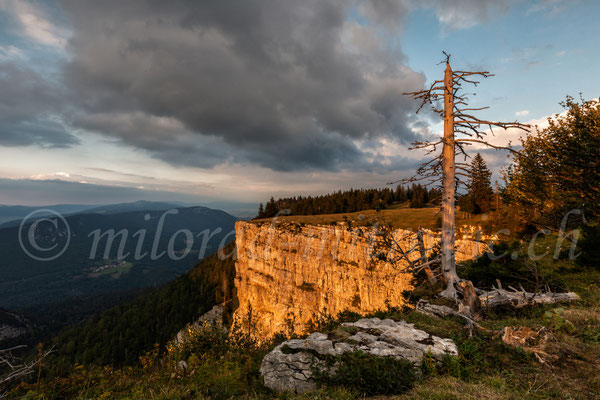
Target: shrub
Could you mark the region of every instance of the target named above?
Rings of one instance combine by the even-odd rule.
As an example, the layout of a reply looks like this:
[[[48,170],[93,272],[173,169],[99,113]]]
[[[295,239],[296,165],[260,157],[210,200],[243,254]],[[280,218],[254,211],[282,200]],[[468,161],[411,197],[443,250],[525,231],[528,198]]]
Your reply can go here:
[[[583,337],[584,342],[599,342],[600,344],[600,326],[592,325],[588,326],[586,326],[582,334],[582,339]]]
[[[569,334],[573,334],[576,332],[576,328],[573,323],[564,317],[564,311],[561,307],[553,310],[546,311],[544,315],[544,319],[547,325],[551,327],[553,330],[557,331],[561,330]]]
[[[315,367],[314,374],[316,381],[324,386],[342,387],[359,392],[367,396],[399,394],[406,392],[412,388],[417,379],[417,375],[413,364],[407,360],[388,357],[378,357],[360,352],[353,352],[330,358],[326,362],[327,368]]]
[[[595,224],[583,225],[581,228],[582,232],[582,236],[579,241],[578,246],[582,253],[576,258],[578,264],[585,266],[592,266],[600,270],[600,246],[598,245],[600,242],[600,223],[593,223]]]
[[[449,375],[456,378],[462,378],[462,369],[460,364],[460,360],[458,357],[447,354],[443,356],[441,368],[439,366],[438,372],[442,375]]]
[[[424,376],[433,376],[437,375],[437,362],[433,355],[429,350],[427,353],[425,353],[422,359],[421,367],[421,371]]]
[[[491,254],[485,254],[475,260],[467,262],[459,267],[459,276],[472,281],[475,286],[481,288],[492,288],[499,279],[504,287],[511,285],[518,288],[521,284],[527,291],[538,291],[545,288],[546,283],[553,289],[564,287],[564,283],[560,277],[553,268],[552,264],[546,265],[530,259],[523,251],[518,241],[508,242],[502,241],[493,245]]]

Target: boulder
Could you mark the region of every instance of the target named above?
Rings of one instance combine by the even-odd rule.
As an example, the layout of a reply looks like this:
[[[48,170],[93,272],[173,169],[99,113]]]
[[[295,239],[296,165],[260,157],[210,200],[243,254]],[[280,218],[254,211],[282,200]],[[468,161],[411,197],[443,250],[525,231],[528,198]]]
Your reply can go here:
[[[451,339],[442,339],[415,328],[413,324],[404,321],[382,320],[378,318],[364,318],[352,323],[343,323],[338,333],[327,335],[320,333],[313,333],[304,339],[296,339],[288,340],[282,343],[264,357],[260,370],[266,386],[276,391],[294,391],[298,393],[303,393],[316,389],[316,383],[312,378],[312,372],[314,368],[325,364],[322,359],[329,355],[336,356],[349,352],[355,352],[359,351],[381,357],[393,357],[399,359],[406,359],[419,366],[425,354],[429,352],[436,360],[441,360],[444,355],[458,355],[457,347]]]

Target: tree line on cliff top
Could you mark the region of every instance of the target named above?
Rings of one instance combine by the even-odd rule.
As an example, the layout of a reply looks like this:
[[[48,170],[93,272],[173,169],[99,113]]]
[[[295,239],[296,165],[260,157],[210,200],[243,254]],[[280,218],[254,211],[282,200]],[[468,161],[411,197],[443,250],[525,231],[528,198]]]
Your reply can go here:
[[[258,211],[257,218],[270,218],[275,216],[283,210],[290,210],[286,215],[311,215],[344,213],[355,212],[368,209],[384,209],[396,203],[409,203],[411,208],[422,208],[428,205],[438,205],[442,194],[438,188],[429,188],[420,184],[413,184],[409,186],[398,185],[395,189],[390,188],[370,189],[352,189],[344,191],[340,190],[329,194],[314,196],[298,196],[283,198],[276,200],[272,197],[265,205],[261,203]]]
[[[420,208],[440,205],[441,193],[440,189],[435,187],[430,188],[414,182],[412,185],[399,185],[394,189],[390,188],[368,189],[352,189],[344,191],[340,190],[332,193],[318,196],[298,196],[275,199],[271,197],[264,207],[261,202],[256,219],[271,218],[284,210],[290,210],[284,215],[308,215],[331,214],[357,212],[368,209],[384,209],[398,203],[408,203],[410,208]],[[461,210],[473,214],[478,214],[492,210],[494,206],[494,192],[491,186],[491,173],[479,152],[472,160],[469,180],[467,184],[467,192],[458,196],[457,200]]]

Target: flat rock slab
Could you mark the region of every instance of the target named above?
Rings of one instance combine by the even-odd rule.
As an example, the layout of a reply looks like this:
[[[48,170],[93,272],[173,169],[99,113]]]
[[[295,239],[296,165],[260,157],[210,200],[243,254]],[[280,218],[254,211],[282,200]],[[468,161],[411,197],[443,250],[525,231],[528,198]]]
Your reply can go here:
[[[319,356],[337,356],[344,353],[361,351],[378,357],[393,357],[397,359],[406,359],[419,366],[425,354],[429,353],[436,359],[441,360],[445,354],[458,355],[457,347],[451,339],[444,339],[431,335],[424,331],[417,329],[411,324],[404,321],[382,320],[378,318],[364,318],[352,323],[343,323],[341,328],[350,333],[343,340],[329,337],[322,333],[313,333],[304,339],[294,339],[285,341],[265,356],[262,362],[260,371],[266,386],[276,391],[293,391],[300,393],[316,390],[316,384],[312,377],[313,366],[323,364]]]

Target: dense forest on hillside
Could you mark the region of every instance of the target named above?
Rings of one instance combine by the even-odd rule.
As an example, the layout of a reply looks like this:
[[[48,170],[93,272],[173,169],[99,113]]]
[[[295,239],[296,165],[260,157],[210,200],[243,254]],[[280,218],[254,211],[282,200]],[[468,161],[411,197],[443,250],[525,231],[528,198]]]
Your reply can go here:
[[[51,305],[59,306],[66,301],[78,302],[83,297],[97,297],[160,286],[188,271],[204,256],[215,251],[225,237],[233,231],[236,218],[222,211],[201,207],[170,209],[168,216],[165,210],[149,210],[112,213],[85,213],[68,216],[62,222],[59,218],[56,229],[51,223],[43,222],[35,228],[41,232],[36,243],[40,248],[65,248],[63,255],[46,259],[44,252],[35,249],[21,232],[27,232],[33,224],[24,225],[22,230],[17,226],[9,226],[0,229],[0,307],[20,311],[27,309],[27,314],[36,317],[36,308]],[[189,230],[196,240],[189,242],[186,235],[175,233],[182,229]],[[98,273],[97,268],[107,265],[115,265],[125,262],[121,268],[108,268]],[[54,242],[56,234],[66,238],[70,231],[68,246],[64,241]],[[19,248],[22,242],[28,251],[39,259],[34,259],[24,251],[14,251]],[[170,245],[177,257],[169,257]],[[204,239],[208,233],[212,234],[203,248]],[[124,205],[115,205],[108,208],[122,208]],[[136,232],[146,232],[141,236],[136,236]],[[157,257],[152,257],[154,247]]]
[[[196,319],[215,305],[233,299],[234,257],[220,258],[217,252],[199,262],[191,271],[161,288],[144,295],[132,302],[114,307],[79,324],[64,330],[51,342],[56,351],[55,355],[56,361],[52,363],[56,373],[75,363],[103,365],[119,365],[136,363],[139,356],[156,344],[163,345],[169,340],[187,323]],[[223,248],[222,254],[227,255],[234,251],[234,243],[232,242]]]
[[[441,198],[441,191],[436,188],[429,189],[425,186],[418,184],[413,184],[409,186],[398,185],[395,190],[390,188],[374,189],[352,189],[344,191],[339,191],[324,195],[316,196],[297,196],[275,200],[272,196],[265,206],[260,204],[257,218],[268,218],[273,217],[284,210],[290,210],[284,215],[306,215],[331,214],[353,212],[369,209],[383,209],[395,203],[409,202],[411,208],[421,208],[431,203],[438,204]]]

